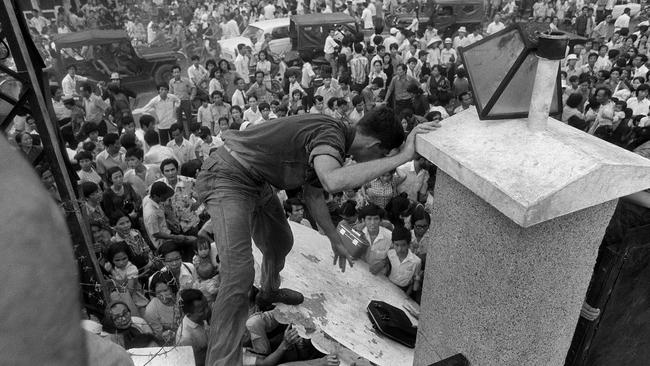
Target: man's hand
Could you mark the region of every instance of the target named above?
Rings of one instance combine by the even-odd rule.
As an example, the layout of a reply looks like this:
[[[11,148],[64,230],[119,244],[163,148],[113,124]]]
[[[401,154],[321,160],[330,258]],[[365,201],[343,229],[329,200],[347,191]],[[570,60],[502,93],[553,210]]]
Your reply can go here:
[[[288,345],[292,345],[296,343],[300,340],[300,335],[299,337],[297,330],[292,326],[294,325],[291,325],[285,329],[283,341],[284,342]]]
[[[425,122],[417,125],[413,129],[409,134],[406,140],[401,149],[400,154],[405,155],[407,161],[416,158],[415,145],[416,135],[430,132],[435,130],[441,126],[439,122]]]
[[[348,265],[353,268],[354,260],[352,256],[345,247],[341,241],[340,237],[337,237],[338,240],[334,240],[330,239],[330,241],[334,255],[333,265],[339,264],[339,266],[342,272],[345,272],[346,262],[350,264]]]

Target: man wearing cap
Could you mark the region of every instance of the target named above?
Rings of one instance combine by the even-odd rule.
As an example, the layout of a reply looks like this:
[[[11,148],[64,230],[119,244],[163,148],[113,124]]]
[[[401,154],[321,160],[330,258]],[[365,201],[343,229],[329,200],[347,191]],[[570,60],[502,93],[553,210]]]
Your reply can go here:
[[[566,59],[566,65],[563,69],[567,74],[567,80],[569,80],[571,76],[578,76],[578,78],[581,73],[581,69],[577,67],[578,56],[574,54],[569,54]]]
[[[127,96],[129,98],[133,98],[134,100],[137,96],[136,93],[129,89],[122,86],[121,83],[121,78],[118,72],[113,72],[110,77],[110,84],[108,85],[112,84],[116,85],[120,90],[120,92]],[[102,96],[103,99],[107,99],[103,94]]]
[[[454,64],[458,59],[456,50],[452,46],[452,38],[446,38],[444,42],[444,47],[441,51],[441,65],[446,67]]]
[[[398,42],[396,35],[399,33],[398,29],[393,27],[389,29],[390,36],[386,37],[386,38],[383,43],[385,49],[390,50],[390,45],[394,43],[397,44]]]
[[[467,31],[465,26],[461,26],[458,30],[458,34],[453,40],[453,47],[454,49],[458,49],[460,47],[465,47],[472,43],[470,41],[467,35]]]
[[[440,46],[443,40],[437,35],[428,42],[427,47],[428,51],[427,60],[429,67],[436,65],[440,65],[441,55],[441,50]]]

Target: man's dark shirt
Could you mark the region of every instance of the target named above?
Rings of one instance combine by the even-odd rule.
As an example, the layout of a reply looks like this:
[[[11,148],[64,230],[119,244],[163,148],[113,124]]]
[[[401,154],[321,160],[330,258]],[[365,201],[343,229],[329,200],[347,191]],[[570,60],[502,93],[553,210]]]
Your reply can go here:
[[[258,125],[249,127],[243,131],[236,131],[230,130],[223,133],[223,137],[226,147],[235,152],[238,158],[242,160],[252,168],[253,172],[260,176],[267,182],[280,189],[294,189],[309,184],[318,187],[322,187],[313,167],[313,159],[319,155],[330,155],[343,165],[347,153],[355,136],[355,129],[344,122],[322,115],[298,115],[268,121]]]

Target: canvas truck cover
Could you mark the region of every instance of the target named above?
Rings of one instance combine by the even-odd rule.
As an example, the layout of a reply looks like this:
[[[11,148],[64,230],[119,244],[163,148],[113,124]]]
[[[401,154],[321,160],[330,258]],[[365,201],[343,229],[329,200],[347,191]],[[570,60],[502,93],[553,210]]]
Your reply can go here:
[[[57,48],[78,47],[88,45],[106,44],[112,42],[119,42],[125,39],[129,39],[129,38],[125,30],[91,30],[87,31],[52,35],[52,41],[56,44]]]
[[[335,13],[323,14],[317,14],[297,15],[291,17],[289,33],[293,50],[298,50],[322,47],[327,36],[330,27],[336,24],[346,25],[353,28],[355,27],[355,19],[347,14],[341,13]]]

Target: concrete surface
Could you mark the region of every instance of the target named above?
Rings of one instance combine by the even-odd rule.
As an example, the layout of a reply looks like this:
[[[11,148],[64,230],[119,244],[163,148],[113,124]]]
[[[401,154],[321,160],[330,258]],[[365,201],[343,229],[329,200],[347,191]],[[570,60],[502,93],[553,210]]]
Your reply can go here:
[[[580,310],[592,272],[600,242],[615,206],[616,199],[527,228],[518,225],[447,174],[439,171],[436,182],[431,230],[433,235],[429,246],[415,359],[415,365],[424,366],[462,352],[474,366],[519,366],[562,365],[571,341]]]
[[[189,365],[194,365],[195,363],[192,347],[188,346],[179,346],[175,347],[161,347],[135,348],[127,350],[133,361],[135,366],[166,366]]]
[[[532,133],[526,126],[526,119],[480,121],[474,107],[442,121],[440,129],[426,135],[417,136],[416,151],[435,164],[443,171],[461,183],[519,225],[526,227],[630,194],[650,187],[650,160],[589,135],[554,119],[549,118],[546,132]]]
[[[283,287],[299,291],[304,295],[305,301],[297,306],[278,304],[275,311],[277,320],[284,324],[294,324],[302,337],[309,338],[318,350],[327,354],[337,354],[341,361],[341,366],[354,365],[360,366],[369,365],[368,361],[380,366],[390,366],[413,365],[414,350],[385,337],[375,331],[367,314],[367,306],[371,300],[381,300],[402,309],[405,303],[417,306],[404,292],[392,283],[384,276],[370,274],[367,263],[357,260],[352,268],[347,267],[343,274],[337,265],[333,265],[333,253],[328,239],[316,231],[299,224],[290,222],[294,238],[294,245],[287,257],[285,266],[281,274]],[[262,255],[257,247],[253,245],[256,273],[256,283],[259,284],[259,271],[261,267]],[[418,321],[409,315],[412,323],[417,327]]]

